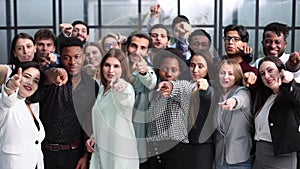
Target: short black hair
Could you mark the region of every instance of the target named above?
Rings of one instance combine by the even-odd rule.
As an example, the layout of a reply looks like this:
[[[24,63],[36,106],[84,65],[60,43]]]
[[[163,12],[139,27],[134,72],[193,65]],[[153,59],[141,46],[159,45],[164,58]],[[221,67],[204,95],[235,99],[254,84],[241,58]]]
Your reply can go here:
[[[242,25],[234,25],[233,24],[226,26],[224,29],[224,36],[226,36],[226,34],[230,31],[237,31],[243,42],[248,42],[249,40],[249,34],[246,28],[247,27],[245,27]]]
[[[87,23],[84,23],[86,22],[79,20],[77,20],[73,22],[72,25],[73,27],[78,24],[81,24],[86,26],[87,30],[87,34],[89,35],[89,25],[88,27]]]
[[[130,44],[131,44],[132,38],[133,37],[135,36],[139,38],[144,38],[148,40],[149,42],[148,49],[152,48],[153,46],[152,38],[147,34],[143,32],[139,31],[133,31],[128,37],[126,42],[126,46],[127,50]]]
[[[166,30],[168,40],[170,40],[170,32],[166,26],[162,24],[156,24],[152,26],[149,31],[149,35],[151,36],[151,33],[153,29],[159,29],[160,28]]]
[[[180,51],[179,49],[175,48],[167,47],[169,48],[164,49],[159,51],[154,59],[153,64],[156,73],[157,75],[161,65],[166,58],[173,58],[177,60],[178,60],[179,65],[181,73],[182,73],[187,70],[187,67],[184,55]]]
[[[191,43],[192,37],[197,36],[206,36],[209,40],[209,46],[211,46],[211,38],[210,34],[203,29],[197,29],[195,30],[194,30],[188,38],[188,41],[190,45]]]
[[[173,30],[176,24],[182,22],[188,22],[186,23],[190,24],[189,19],[184,15],[179,15],[173,19],[172,24],[172,30]]]
[[[285,42],[289,34],[290,28],[285,24],[277,22],[272,22],[265,26],[262,39],[266,38],[265,37],[265,33],[268,31],[275,32],[279,37],[281,33],[285,36],[284,37]]]
[[[59,47],[60,54],[61,52],[62,54],[62,50],[67,47],[74,46],[78,46],[82,48],[83,48],[83,42],[79,39],[75,37],[70,37],[68,38],[64,38]]]

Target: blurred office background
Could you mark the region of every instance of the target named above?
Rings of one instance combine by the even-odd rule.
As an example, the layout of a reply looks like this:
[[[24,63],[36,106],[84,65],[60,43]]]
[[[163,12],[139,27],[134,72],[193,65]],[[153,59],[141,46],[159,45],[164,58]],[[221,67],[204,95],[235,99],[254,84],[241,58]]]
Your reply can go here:
[[[16,33],[25,32],[33,36],[36,31],[41,28],[47,28],[52,29],[58,36],[60,23],[71,23],[75,20],[82,20],[88,23],[90,27],[90,41],[97,41],[108,32],[116,33],[120,32],[122,35],[126,36],[134,30],[139,30],[146,31],[146,27],[149,17],[149,6],[160,3],[162,12],[159,18],[159,22],[170,27],[173,19],[179,14],[186,15],[189,19],[194,29],[201,28],[209,32],[212,38],[212,46],[211,51],[216,55],[225,54],[222,39],[224,26],[231,24],[241,24],[247,27],[250,34],[249,45],[253,47],[255,57],[262,56],[262,50],[261,43],[263,27],[267,24],[274,21],[284,23],[291,27],[291,31],[288,40],[287,53],[300,49],[300,0],[0,0],[0,37],[1,41],[0,50],[0,63],[7,63],[9,56],[10,44],[12,39]]]

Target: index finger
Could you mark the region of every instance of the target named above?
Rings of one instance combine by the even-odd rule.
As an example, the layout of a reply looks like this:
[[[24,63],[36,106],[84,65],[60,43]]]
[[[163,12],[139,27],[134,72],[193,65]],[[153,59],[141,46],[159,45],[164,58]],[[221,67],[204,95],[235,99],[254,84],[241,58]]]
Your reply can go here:
[[[167,85],[163,82],[159,83],[158,86],[157,91],[162,91],[168,88]]]
[[[142,57],[142,56],[138,54],[137,58],[138,56],[138,62],[142,62],[146,60]]]

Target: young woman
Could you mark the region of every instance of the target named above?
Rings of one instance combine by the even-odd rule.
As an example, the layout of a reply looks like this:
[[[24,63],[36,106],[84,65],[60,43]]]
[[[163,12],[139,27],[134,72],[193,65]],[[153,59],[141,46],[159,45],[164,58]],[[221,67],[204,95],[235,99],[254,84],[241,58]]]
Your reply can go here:
[[[86,64],[83,68],[83,69],[87,74],[94,78],[94,79],[99,81],[100,79],[100,63],[102,59],[102,56],[100,44],[96,42],[89,42],[84,46],[83,51],[85,53],[86,57],[87,66]]]
[[[39,118],[39,104],[37,103],[31,104],[27,99],[36,92],[38,88],[42,86],[44,80],[42,71],[37,62],[24,62],[17,65],[16,69],[14,69],[8,81],[2,87],[2,92],[0,95],[0,141],[0,168],[11,169],[22,168],[35,169],[33,168],[44,169],[43,156],[41,149],[41,143],[45,136],[45,132],[42,124]]]
[[[38,61],[37,57],[34,55],[36,50],[35,42],[32,36],[26,33],[20,33],[15,35],[12,41],[10,53],[10,57],[9,64],[7,65],[0,65],[0,85],[1,85],[6,81],[12,70],[18,64],[22,62],[31,61]]]
[[[191,168],[193,167],[192,152],[192,148],[188,139],[188,117],[190,98],[193,88],[194,90],[195,85],[191,85],[190,81],[180,80],[181,76],[181,73],[185,71],[186,66],[184,57],[178,49],[172,48],[167,48],[159,52],[153,62],[160,82],[157,87],[157,91],[153,91],[151,94],[150,104],[148,112],[149,118],[147,134],[146,139],[149,145],[149,155],[148,162],[150,169],[154,169],[158,168],[165,169],[171,168],[174,169]],[[169,90],[171,91],[170,95],[165,95]]]
[[[242,70],[240,66],[235,60],[226,59],[221,62],[219,72],[219,82],[224,92],[224,96],[220,99],[219,108],[217,114],[217,120],[218,124],[217,129],[215,133],[215,154],[216,168],[219,169],[229,169],[233,168],[246,169],[252,169],[252,160],[250,156],[250,152],[252,147],[252,133],[253,117],[251,113],[251,99],[250,94],[248,89],[242,86],[242,81],[243,75]]]
[[[110,49],[103,58],[100,65],[101,69],[101,84],[98,96],[92,112],[93,136],[86,143],[88,151],[93,152],[90,164],[90,169],[139,169],[139,161],[137,149],[137,145],[132,120],[132,115],[135,96],[133,88],[128,81],[130,77],[129,63],[124,53],[119,49]]]
[[[296,83],[292,73],[285,70],[284,65],[278,57],[272,56],[271,55],[263,58],[259,63],[259,73],[258,80],[259,86],[256,99],[254,106],[255,118],[255,135],[254,139],[257,140],[256,147],[255,159],[253,168],[256,169],[268,168],[295,169],[297,164],[296,152],[300,150],[300,137],[299,133],[300,129],[300,118],[299,114],[300,106],[300,87],[299,83]]]
[[[215,84],[217,77],[216,78],[217,70],[215,65],[213,62],[211,54],[206,50],[201,50],[196,53],[191,52],[190,64],[189,66],[194,82],[198,82],[200,87],[205,85],[209,85],[206,90],[202,89],[192,93],[194,93],[191,98],[192,99],[190,113],[191,129],[189,133],[189,141],[192,146],[195,165],[195,169],[211,169],[213,164],[214,154],[213,134],[217,126],[213,119],[215,118],[215,106],[210,106],[216,104],[218,100],[213,98],[219,98],[219,92],[212,92],[220,89],[212,88],[211,83]]]

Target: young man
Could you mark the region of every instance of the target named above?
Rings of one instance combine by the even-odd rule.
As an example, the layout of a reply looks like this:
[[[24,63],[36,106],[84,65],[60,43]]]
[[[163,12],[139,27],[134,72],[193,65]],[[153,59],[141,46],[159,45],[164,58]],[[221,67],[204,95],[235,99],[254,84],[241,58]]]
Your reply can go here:
[[[34,38],[36,45],[36,55],[38,56],[40,63],[41,66],[44,67],[54,67],[58,65],[59,63],[59,55],[58,55],[54,53],[56,49],[56,37],[54,33],[51,30],[43,28],[41,29],[40,29],[35,33]]]
[[[149,49],[152,45],[152,39],[147,34],[140,32],[132,32],[127,39],[127,53],[131,67],[131,84],[133,85],[135,93],[135,99],[133,121],[136,137],[137,137],[138,151],[140,159],[140,168],[142,169],[146,168],[147,163],[145,163],[147,160],[147,151],[145,139],[146,135],[146,126],[147,120],[146,120],[149,103],[149,95],[150,91],[154,89],[156,85],[157,79],[156,75],[154,71],[148,64],[145,59],[149,52]]]
[[[285,24],[277,22],[272,22],[265,26],[263,33],[262,39],[262,43],[263,51],[265,56],[272,55],[279,57],[282,62],[286,64],[288,70],[292,72],[294,72],[295,79],[297,82],[300,76],[299,65],[299,52],[295,52],[291,54],[284,53],[287,46],[287,39],[290,30],[288,26]],[[260,57],[259,59],[257,59],[253,65],[253,66],[258,67],[258,64],[261,59]]]
[[[89,126],[85,126],[84,124],[91,124],[90,120],[92,108],[94,104],[98,90],[98,84],[88,75],[83,72],[82,68],[85,60],[85,56],[82,51],[83,45],[79,38],[71,37],[66,39],[62,42],[60,47],[61,59],[60,66],[67,71],[69,78],[65,85],[46,85],[43,90],[39,91],[40,109],[41,109],[40,116],[42,122],[45,128],[46,134],[45,140],[42,144],[42,148],[44,156],[45,169],[56,168],[72,169],[76,168],[85,169],[88,167],[88,155],[84,150],[84,144],[87,137],[86,133],[90,134]]]
[[[171,47],[178,48],[185,57],[187,65],[189,65],[189,60],[191,56],[190,50],[189,48],[188,39],[192,31],[192,27],[190,24],[189,20],[186,16],[182,15],[178,15],[178,16],[174,18],[172,22],[172,26],[173,38],[175,39],[174,42]]]
[[[262,36],[262,42],[263,52],[265,56],[269,55],[273,55],[280,58],[281,60],[285,62],[288,60],[289,56],[289,54],[287,54],[286,55],[285,50],[287,46],[287,38],[289,34],[289,30],[290,31],[287,25],[282,23],[276,22],[272,22],[265,26]],[[258,58],[253,65],[253,66],[258,67],[258,65],[259,61],[263,58]]]
[[[89,27],[86,22],[79,20],[77,20],[72,23],[73,24],[65,23],[60,24],[60,26],[61,32],[57,38],[57,44],[59,49],[59,47],[61,42],[65,39],[69,37],[74,37],[78,38],[84,45],[88,40],[89,42]]]
[[[170,45],[170,33],[168,29],[165,25],[161,24],[155,24],[157,25],[153,25],[149,31],[149,35],[151,36],[153,44],[153,49],[152,47],[149,53],[146,57],[147,62],[151,65],[153,64],[153,61],[156,55],[160,50],[165,49]]]
[[[151,36],[153,43],[154,48],[160,49],[164,49],[168,47],[170,44],[170,33],[168,29],[165,25],[161,24],[157,24],[153,26],[152,26],[149,32],[150,37]]]
[[[222,57],[225,58],[229,58],[234,60],[238,62],[240,65],[244,74],[243,82],[245,86],[247,86],[251,93],[252,102],[253,101],[254,101],[258,85],[256,81],[258,73],[258,72],[257,68],[250,66],[249,63],[251,61],[252,57],[251,58],[252,49],[249,45],[248,47],[249,34],[247,30],[244,26],[240,25],[229,25],[224,28],[224,40],[226,55]]]
[[[211,46],[211,36],[205,30],[201,29],[195,29],[191,34],[188,39],[189,44],[191,49],[196,52],[200,50],[205,50],[209,51]]]

